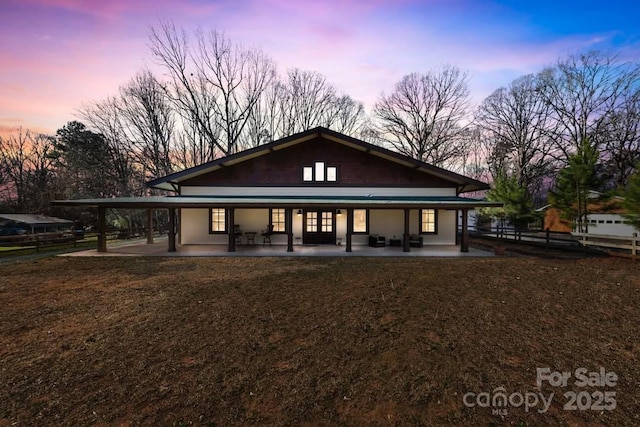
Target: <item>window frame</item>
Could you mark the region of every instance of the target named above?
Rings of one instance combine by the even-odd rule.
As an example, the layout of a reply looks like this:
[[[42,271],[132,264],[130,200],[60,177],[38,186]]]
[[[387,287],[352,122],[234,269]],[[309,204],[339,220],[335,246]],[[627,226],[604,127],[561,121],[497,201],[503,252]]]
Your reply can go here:
[[[303,165],[301,169],[301,174],[300,178],[301,182],[306,184],[309,183],[325,185],[331,185],[339,182],[340,167],[336,165],[329,165],[326,161],[318,160],[309,165]],[[331,177],[335,179],[329,179],[329,170],[334,172]],[[318,172],[320,165],[322,165],[322,169],[320,174]],[[322,180],[318,180],[318,175],[322,175]],[[309,179],[305,178],[309,177]]]
[[[430,208],[426,208],[424,209],[419,209],[419,235],[438,235],[438,209]],[[433,231],[425,231],[423,228],[423,211],[433,211]]]
[[[287,234],[288,230],[287,229],[286,212],[286,208],[269,208],[269,224],[273,226],[273,230],[272,234]],[[278,221],[278,223],[282,223],[283,227],[283,231],[276,231],[275,228],[275,224],[273,221],[273,214],[276,210],[280,211],[281,209],[282,213],[282,221]]]
[[[209,234],[228,234],[228,223],[227,225],[228,217],[228,213],[226,208],[209,208]],[[213,223],[214,210],[220,211],[224,212],[224,220],[222,221],[224,228],[223,230],[214,230]],[[220,223],[218,220],[218,224]]]
[[[312,166],[303,166],[302,169],[302,182],[314,182],[314,167]],[[310,172],[310,179],[306,179],[306,170],[309,170]]]
[[[365,235],[369,234],[370,228],[369,230],[370,222],[370,210],[365,208],[366,209],[353,209],[352,211],[352,215],[353,227],[352,234],[357,235]],[[361,210],[365,211],[365,231],[355,231],[355,212]]]
[[[336,166],[330,166],[326,165],[325,168],[325,182],[331,183],[332,182],[338,182],[338,167]],[[330,177],[329,170],[333,170],[334,172],[333,176],[331,177],[334,179],[329,179]]]

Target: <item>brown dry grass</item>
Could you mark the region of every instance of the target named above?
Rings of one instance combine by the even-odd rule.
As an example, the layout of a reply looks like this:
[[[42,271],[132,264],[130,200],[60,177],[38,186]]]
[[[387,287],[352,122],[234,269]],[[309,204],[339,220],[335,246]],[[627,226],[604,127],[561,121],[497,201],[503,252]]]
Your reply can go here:
[[[575,261],[504,258],[500,259],[210,258],[55,258],[0,267],[0,425],[242,425],[251,424],[268,425],[640,425],[640,287],[639,264],[627,260],[595,259]],[[601,365],[620,376],[616,391],[617,409],[610,411],[563,411],[567,389],[542,386],[543,393],[556,392],[551,409],[544,414],[513,407],[505,417],[494,416],[488,408],[466,408],[461,398],[465,392],[491,392],[501,385],[509,392],[534,392],[537,366],[566,371],[582,367],[597,370]]]

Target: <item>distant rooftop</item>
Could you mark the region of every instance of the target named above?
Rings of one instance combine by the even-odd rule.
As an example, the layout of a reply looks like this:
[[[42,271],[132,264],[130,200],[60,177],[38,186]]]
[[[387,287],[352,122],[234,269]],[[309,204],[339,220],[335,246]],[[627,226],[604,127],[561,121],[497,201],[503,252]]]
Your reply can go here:
[[[69,225],[73,224],[73,221],[44,215],[40,214],[28,214],[0,213],[0,220],[14,221],[20,223],[31,225]]]

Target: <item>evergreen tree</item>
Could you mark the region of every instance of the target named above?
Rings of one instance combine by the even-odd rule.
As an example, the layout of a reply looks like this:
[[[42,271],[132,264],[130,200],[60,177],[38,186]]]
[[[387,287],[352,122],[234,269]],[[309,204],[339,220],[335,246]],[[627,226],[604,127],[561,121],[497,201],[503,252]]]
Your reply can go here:
[[[56,161],[60,183],[63,187],[63,198],[85,198],[110,196],[114,194],[113,183],[110,172],[111,165],[108,146],[103,135],[88,130],[83,123],[73,120],[57,131],[54,156]]]
[[[550,192],[549,198],[553,207],[557,208],[561,213],[561,218],[571,221],[578,232],[587,232],[588,199],[589,191],[599,189],[600,181],[597,171],[598,151],[586,140],[574,154],[569,157],[567,166],[560,171],[557,177],[554,190]]]
[[[624,216],[629,220],[636,229],[640,230],[640,164],[637,164],[635,173],[630,177],[628,185],[623,194],[624,199],[623,206],[627,212]]]
[[[502,219],[506,219],[514,225],[517,229],[525,228],[528,224],[536,219],[531,196],[525,185],[519,184],[516,177],[508,177],[504,175],[500,175],[493,181],[493,186],[487,194],[487,200],[505,203],[502,208],[492,209],[489,213]]]

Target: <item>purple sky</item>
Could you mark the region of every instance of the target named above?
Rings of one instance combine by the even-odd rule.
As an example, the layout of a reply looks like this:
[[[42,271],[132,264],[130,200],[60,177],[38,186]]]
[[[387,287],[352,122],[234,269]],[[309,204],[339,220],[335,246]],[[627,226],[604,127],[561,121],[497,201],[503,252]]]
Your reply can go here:
[[[591,49],[613,50],[629,60],[640,61],[640,27],[637,23],[640,7],[636,2],[612,0],[605,3],[592,1],[557,1],[375,0],[313,1],[273,0],[0,0],[0,134],[18,126],[51,133],[76,117],[76,111],[83,103],[115,95],[118,89],[145,66],[157,71],[147,45],[149,28],[162,20],[169,20],[189,31],[196,28],[224,30],[234,42],[259,47],[275,60],[282,74],[291,66],[321,72],[342,91],[363,102],[368,111],[382,91],[389,92],[402,76],[411,72],[422,72],[447,63],[469,71],[473,100],[478,102],[495,90],[521,75],[539,70],[564,55]]]

